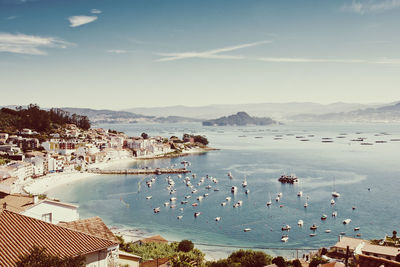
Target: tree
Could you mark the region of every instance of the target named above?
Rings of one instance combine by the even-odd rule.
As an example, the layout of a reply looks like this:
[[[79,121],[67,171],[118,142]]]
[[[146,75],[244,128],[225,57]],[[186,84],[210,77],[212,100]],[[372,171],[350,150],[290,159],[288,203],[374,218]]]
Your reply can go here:
[[[81,267],[85,266],[85,256],[67,257],[62,258],[57,256],[51,255],[46,252],[46,248],[42,248],[34,246],[30,249],[29,254],[20,256],[20,260],[16,263],[17,267]]]
[[[272,260],[273,261],[271,262],[279,267],[285,267],[287,266],[286,262],[284,258],[280,256],[277,257]]]
[[[302,267],[302,265],[299,259],[296,259],[292,261],[291,265],[293,265],[293,267]]]
[[[227,258],[233,262],[239,263],[244,267],[259,267],[271,264],[272,260],[272,257],[265,253],[261,251],[245,250],[240,250],[238,251],[234,252]]]
[[[179,243],[178,247],[178,251],[186,252],[190,252],[194,247],[194,245],[192,241],[188,240],[183,240]]]
[[[143,132],[141,135],[142,138],[144,139],[148,139],[149,135],[148,137],[148,134]]]
[[[395,259],[396,261],[400,262],[400,253],[398,254],[397,255]]]
[[[311,263],[310,261],[309,267],[316,267],[320,264],[323,264],[328,262],[329,261],[320,257],[314,257],[313,259],[312,257]]]

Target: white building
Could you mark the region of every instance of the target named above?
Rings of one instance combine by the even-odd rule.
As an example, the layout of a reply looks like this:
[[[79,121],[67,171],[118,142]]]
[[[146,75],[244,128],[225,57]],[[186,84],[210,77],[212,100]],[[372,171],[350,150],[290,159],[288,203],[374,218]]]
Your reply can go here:
[[[67,222],[74,221],[79,219],[79,215],[77,210],[78,206],[67,203],[60,202],[47,199],[43,200],[39,200],[37,196],[35,196],[33,201],[34,205],[30,207],[20,214],[55,224],[62,222]]]

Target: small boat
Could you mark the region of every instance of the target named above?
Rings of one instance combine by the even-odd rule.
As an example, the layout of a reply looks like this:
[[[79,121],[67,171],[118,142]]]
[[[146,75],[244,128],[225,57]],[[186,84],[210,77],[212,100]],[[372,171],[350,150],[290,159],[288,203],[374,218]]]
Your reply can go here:
[[[192,196],[188,195],[184,197],[186,198],[184,199],[187,199],[192,198],[190,197]]]
[[[354,231],[359,231],[360,229],[360,227],[356,227],[355,226]]]
[[[288,231],[292,228],[288,225],[286,225],[280,229],[282,230],[280,231]]]
[[[194,215],[194,217],[196,217],[200,216],[201,213],[199,212],[195,212]]]
[[[302,227],[304,223],[303,220],[299,220],[297,224],[298,224],[299,227]]]
[[[218,188],[214,188],[214,191],[219,191],[219,189]]]
[[[176,201],[177,198],[175,197],[171,197],[173,198],[170,198],[171,203],[172,202]]]
[[[192,205],[193,207],[197,207],[198,205],[198,203],[193,203]]]
[[[232,173],[230,172],[228,172],[227,176],[231,179],[232,179]]]
[[[236,208],[240,206],[238,203],[235,203],[233,206],[233,208]]]
[[[352,210],[355,210],[357,208],[354,206],[353,205]]]
[[[308,203],[306,202],[305,201],[304,208],[307,208],[308,207]]]
[[[248,188],[245,192],[245,194],[249,194],[250,192],[250,190]]]
[[[343,219],[343,224],[349,224],[351,221],[351,219],[345,219],[344,221]]]
[[[236,186],[232,186],[231,188],[231,192],[234,193],[238,192],[237,191],[237,187]]]
[[[280,199],[280,198],[278,195],[275,199],[277,203]]]
[[[280,192],[276,195],[280,198],[284,195],[282,194],[284,193]]]
[[[226,196],[226,201],[230,201],[231,199],[232,198],[228,196],[227,198]]]
[[[204,188],[209,189],[213,188],[212,187],[211,185],[208,185]]]
[[[335,191],[333,193],[332,191],[332,196],[336,198],[340,197],[340,193],[339,193]]]
[[[251,228],[246,228],[245,227],[244,232],[247,232],[251,231]]]
[[[316,236],[316,233],[310,233],[309,236],[312,237]]]
[[[177,216],[178,221],[179,220],[183,218],[183,215],[178,215],[180,216]]]
[[[310,227],[310,230],[314,230],[313,231],[317,230],[318,226],[314,224]]]
[[[337,215],[337,211],[333,211],[335,212],[332,212],[332,217],[336,217]]]
[[[341,232],[340,235],[346,235],[346,233],[345,232]]]
[[[361,237],[361,234],[359,233],[355,235],[358,237]]]
[[[193,194],[197,193],[197,189],[194,189],[190,192]]]
[[[222,202],[221,205],[221,206],[225,206],[226,204],[226,202]]]
[[[189,202],[187,201],[181,201],[181,204],[187,204]]]
[[[246,177],[242,183],[242,187],[246,187],[247,186],[247,182]]]
[[[327,219],[327,215],[323,214],[321,217],[321,220],[326,220]]]
[[[146,198],[147,200],[152,199],[152,196],[147,196]]]
[[[271,205],[273,204],[271,203],[273,202],[269,201],[265,204],[269,207]]]
[[[184,208],[182,208],[178,209],[182,212],[184,211]]]
[[[331,231],[332,230],[329,229],[325,230],[325,233],[330,233]]]
[[[285,206],[281,204],[279,207],[282,208]]]
[[[170,202],[164,202],[164,206],[169,206],[170,204]]]
[[[215,221],[220,221],[221,219],[221,217],[217,217],[216,216]]]
[[[177,206],[175,205],[171,205],[170,208],[175,208]]]
[[[287,242],[289,238],[287,235],[283,235],[281,239],[282,242]]]
[[[298,197],[301,197],[303,195],[303,191],[299,191],[297,194]]]
[[[160,211],[160,207],[156,207],[158,208],[154,208],[153,211],[155,213],[159,213]]]
[[[240,200],[236,203],[240,206],[242,206],[243,202],[244,201]]]
[[[333,205],[335,204],[335,200],[333,199],[332,198],[330,202],[332,206]]]

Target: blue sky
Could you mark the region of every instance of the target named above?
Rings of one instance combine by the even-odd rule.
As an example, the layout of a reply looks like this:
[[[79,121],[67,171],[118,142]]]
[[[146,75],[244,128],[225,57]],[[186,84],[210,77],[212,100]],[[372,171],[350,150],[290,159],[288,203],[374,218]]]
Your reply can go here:
[[[240,0],[86,0],[82,1],[66,0],[0,0],[0,105],[37,103],[43,107],[64,106],[120,109],[132,107],[182,105],[194,106],[221,103],[246,103],[308,101],[330,103],[339,101],[367,103],[374,102],[390,102],[400,100],[400,0],[319,0],[244,1]]]

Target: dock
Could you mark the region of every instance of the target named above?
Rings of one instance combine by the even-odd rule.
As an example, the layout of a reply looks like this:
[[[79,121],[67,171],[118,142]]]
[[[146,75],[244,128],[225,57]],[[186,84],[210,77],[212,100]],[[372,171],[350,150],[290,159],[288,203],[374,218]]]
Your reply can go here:
[[[106,174],[127,175],[127,174],[134,175],[142,175],[142,174],[146,175],[157,174],[155,175],[166,174],[176,174],[185,173],[189,173],[192,171],[185,169],[187,168],[175,168],[171,169],[163,168],[158,168],[154,169],[130,169],[110,170],[92,169],[88,171],[92,173],[102,174]]]

